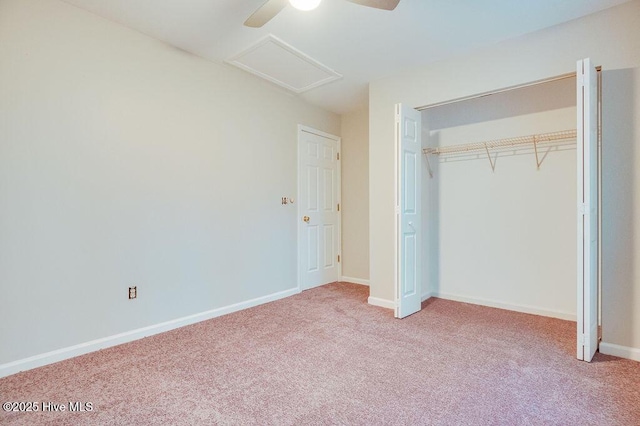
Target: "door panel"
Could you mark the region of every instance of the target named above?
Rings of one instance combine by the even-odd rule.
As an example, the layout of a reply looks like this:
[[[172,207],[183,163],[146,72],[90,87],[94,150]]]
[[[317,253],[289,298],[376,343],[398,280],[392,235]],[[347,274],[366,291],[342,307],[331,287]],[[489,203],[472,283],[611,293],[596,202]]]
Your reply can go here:
[[[402,297],[413,296],[416,292],[416,276],[415,274],[417,266],[416,252],[417,248],[416,237],[416,233],[408,233],[404,235],[404,269],[406,273],[404,280],[404,284],[402,288]]]
[[[332,160],[334,156],[334,147],[324,145],[324,159],[327,160]]]
[[[334,189],[335,187],[333,178],[335,170],[324,168],[324,180],[323,184],[324,194],[324,210],[330,212],[334,207],[335,202],[334,195],[335,197]]]
[[[415,180],[417,176],[416,167],[416,154],[412,152],[405,152],[404,165],[404,178],[405,185],[403,195],[403,205],[402,210],[404,214],[416,214],[417,185],[418,184]]]
[[[332,225],[324,225],[324,248],[325,252],[324,254],[325,268],[331,268],[335,266],[335,262],[337,259],[336,255],[334,252],[334,245],[335,227]]]
[[[341,272],[338,260],[340,245],[340,215],[337,208],[339,201],[339,161],[337,157],[339,150],[339,138],[321,134],[321,132],[300,128],[299,133],[299,190],[298,199],[307,201],[299,204],[299,232],[300,286],[303,290],[338,280]]]
[[[578,207],[577,211],[578,233],[577,252],[578,258],[577,306],[577,359],[591,361],[598,347],[598,263],[597,258],[598,248],[597,244],[598,228],[597,208],[598,203],[597,166],[597,134],[598,130],[597,115],[597,72],[590,59],[584,59],[577,62],[577,98],[578,114],[577,121]]]
[[[419,111],[400,105],[396,105],[396,231],[397,235],[396,262],[396,304],[395,317],[402,318],[421,310],[420,278],[421,274],[421,197],[420,185],[421,179],[421,143],[420,139],[421,125],[421,117]]]
[[[319,199],[318,183],[319,179],[318,178],[319,171],[318,167],[308,166],[307,169],[307,192],[306,190],[307,198],[307,208],[309,212],[316,212],[318,209],[318,197]]]

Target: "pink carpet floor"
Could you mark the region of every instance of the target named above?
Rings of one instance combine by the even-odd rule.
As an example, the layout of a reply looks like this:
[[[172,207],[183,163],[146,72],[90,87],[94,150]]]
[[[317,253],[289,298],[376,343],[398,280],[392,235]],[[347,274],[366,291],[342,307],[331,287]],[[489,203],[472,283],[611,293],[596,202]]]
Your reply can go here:
[[[0,400],[65,403],[76,401],[93,403],[92,412],[0,413],[0,425],[82,424],[145,425],[331,425],[640,425],[640,363],[599,354],[591,364],[574,359],[575,323],[554,319],[437,299],[426,301],[421,312],[402,320],[393,319],[391,311],[367,305],[368,288],[346,283],[333,283],[286,299],[1,379]]]

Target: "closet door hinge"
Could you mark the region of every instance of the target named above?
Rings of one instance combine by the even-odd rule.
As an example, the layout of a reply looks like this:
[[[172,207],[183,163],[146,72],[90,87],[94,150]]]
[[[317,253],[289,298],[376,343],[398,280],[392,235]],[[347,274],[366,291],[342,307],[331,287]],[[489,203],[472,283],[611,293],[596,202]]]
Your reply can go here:
[[[338,161],[339,159],[340,161],[340,153],[338,152],[336,156]]]
[[[340,209],[340,205],[338,202],[337,206],[337,210],[339,213]]]
[[[580,203],[578,208],[579,212],[581,215],[585,215],[589,212],[589,208],[587,204],[585,203]]]
[[[341,259],[340,255],[337,255],[337,262],[340,263]]]

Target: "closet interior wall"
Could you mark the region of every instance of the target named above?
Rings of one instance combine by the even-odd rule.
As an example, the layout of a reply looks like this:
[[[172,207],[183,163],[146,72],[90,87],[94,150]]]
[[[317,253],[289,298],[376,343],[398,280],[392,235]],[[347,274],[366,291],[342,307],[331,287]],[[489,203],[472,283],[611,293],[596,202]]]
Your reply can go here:
[[[494,170],[486,154],[456,158],[447,158],[431,155],[423,159],[433,174],[423,173],[423,228],[426,232],[423,241],[423,294],[574,320],[576,315],[576,156],[575,143],[550,150],[539,150],[541,164],[538,170],[533,149],[520,149],[496,154],[491,152]],[[574,77],[427,109],[422,112],[423,147],[449,146],[573,129],[576,129],[576,81]]]

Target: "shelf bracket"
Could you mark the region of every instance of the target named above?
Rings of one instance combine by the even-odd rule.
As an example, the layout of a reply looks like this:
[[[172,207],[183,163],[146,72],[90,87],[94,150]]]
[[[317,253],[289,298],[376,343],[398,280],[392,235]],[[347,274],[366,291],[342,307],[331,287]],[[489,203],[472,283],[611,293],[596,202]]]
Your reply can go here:
[[[538,151],[537,147],[538,137],[534,135],[533,138],[533,142],[535,154],[536,162],[537,166],[537,170],[540,170],[541,161],[539,159]]]
[[[430,178],[433,178],[433,174],[429,159],[429,154],[425,153],[425,157],[427,164],[427,168]]]
[[[495,172],[495,163],[492,159],[486,143],[485,142],[484,147],[488,158],[493,172]]]
[[[534,135],[533,138],[533,142],[536,160],[537,170],[540,170],[541,165],[551,150],[553,148],[549,147],[548,147],[546,151],[542,157],[539,157],[538,149],[537,147],[537,143],[540,142],[540,136]]]

